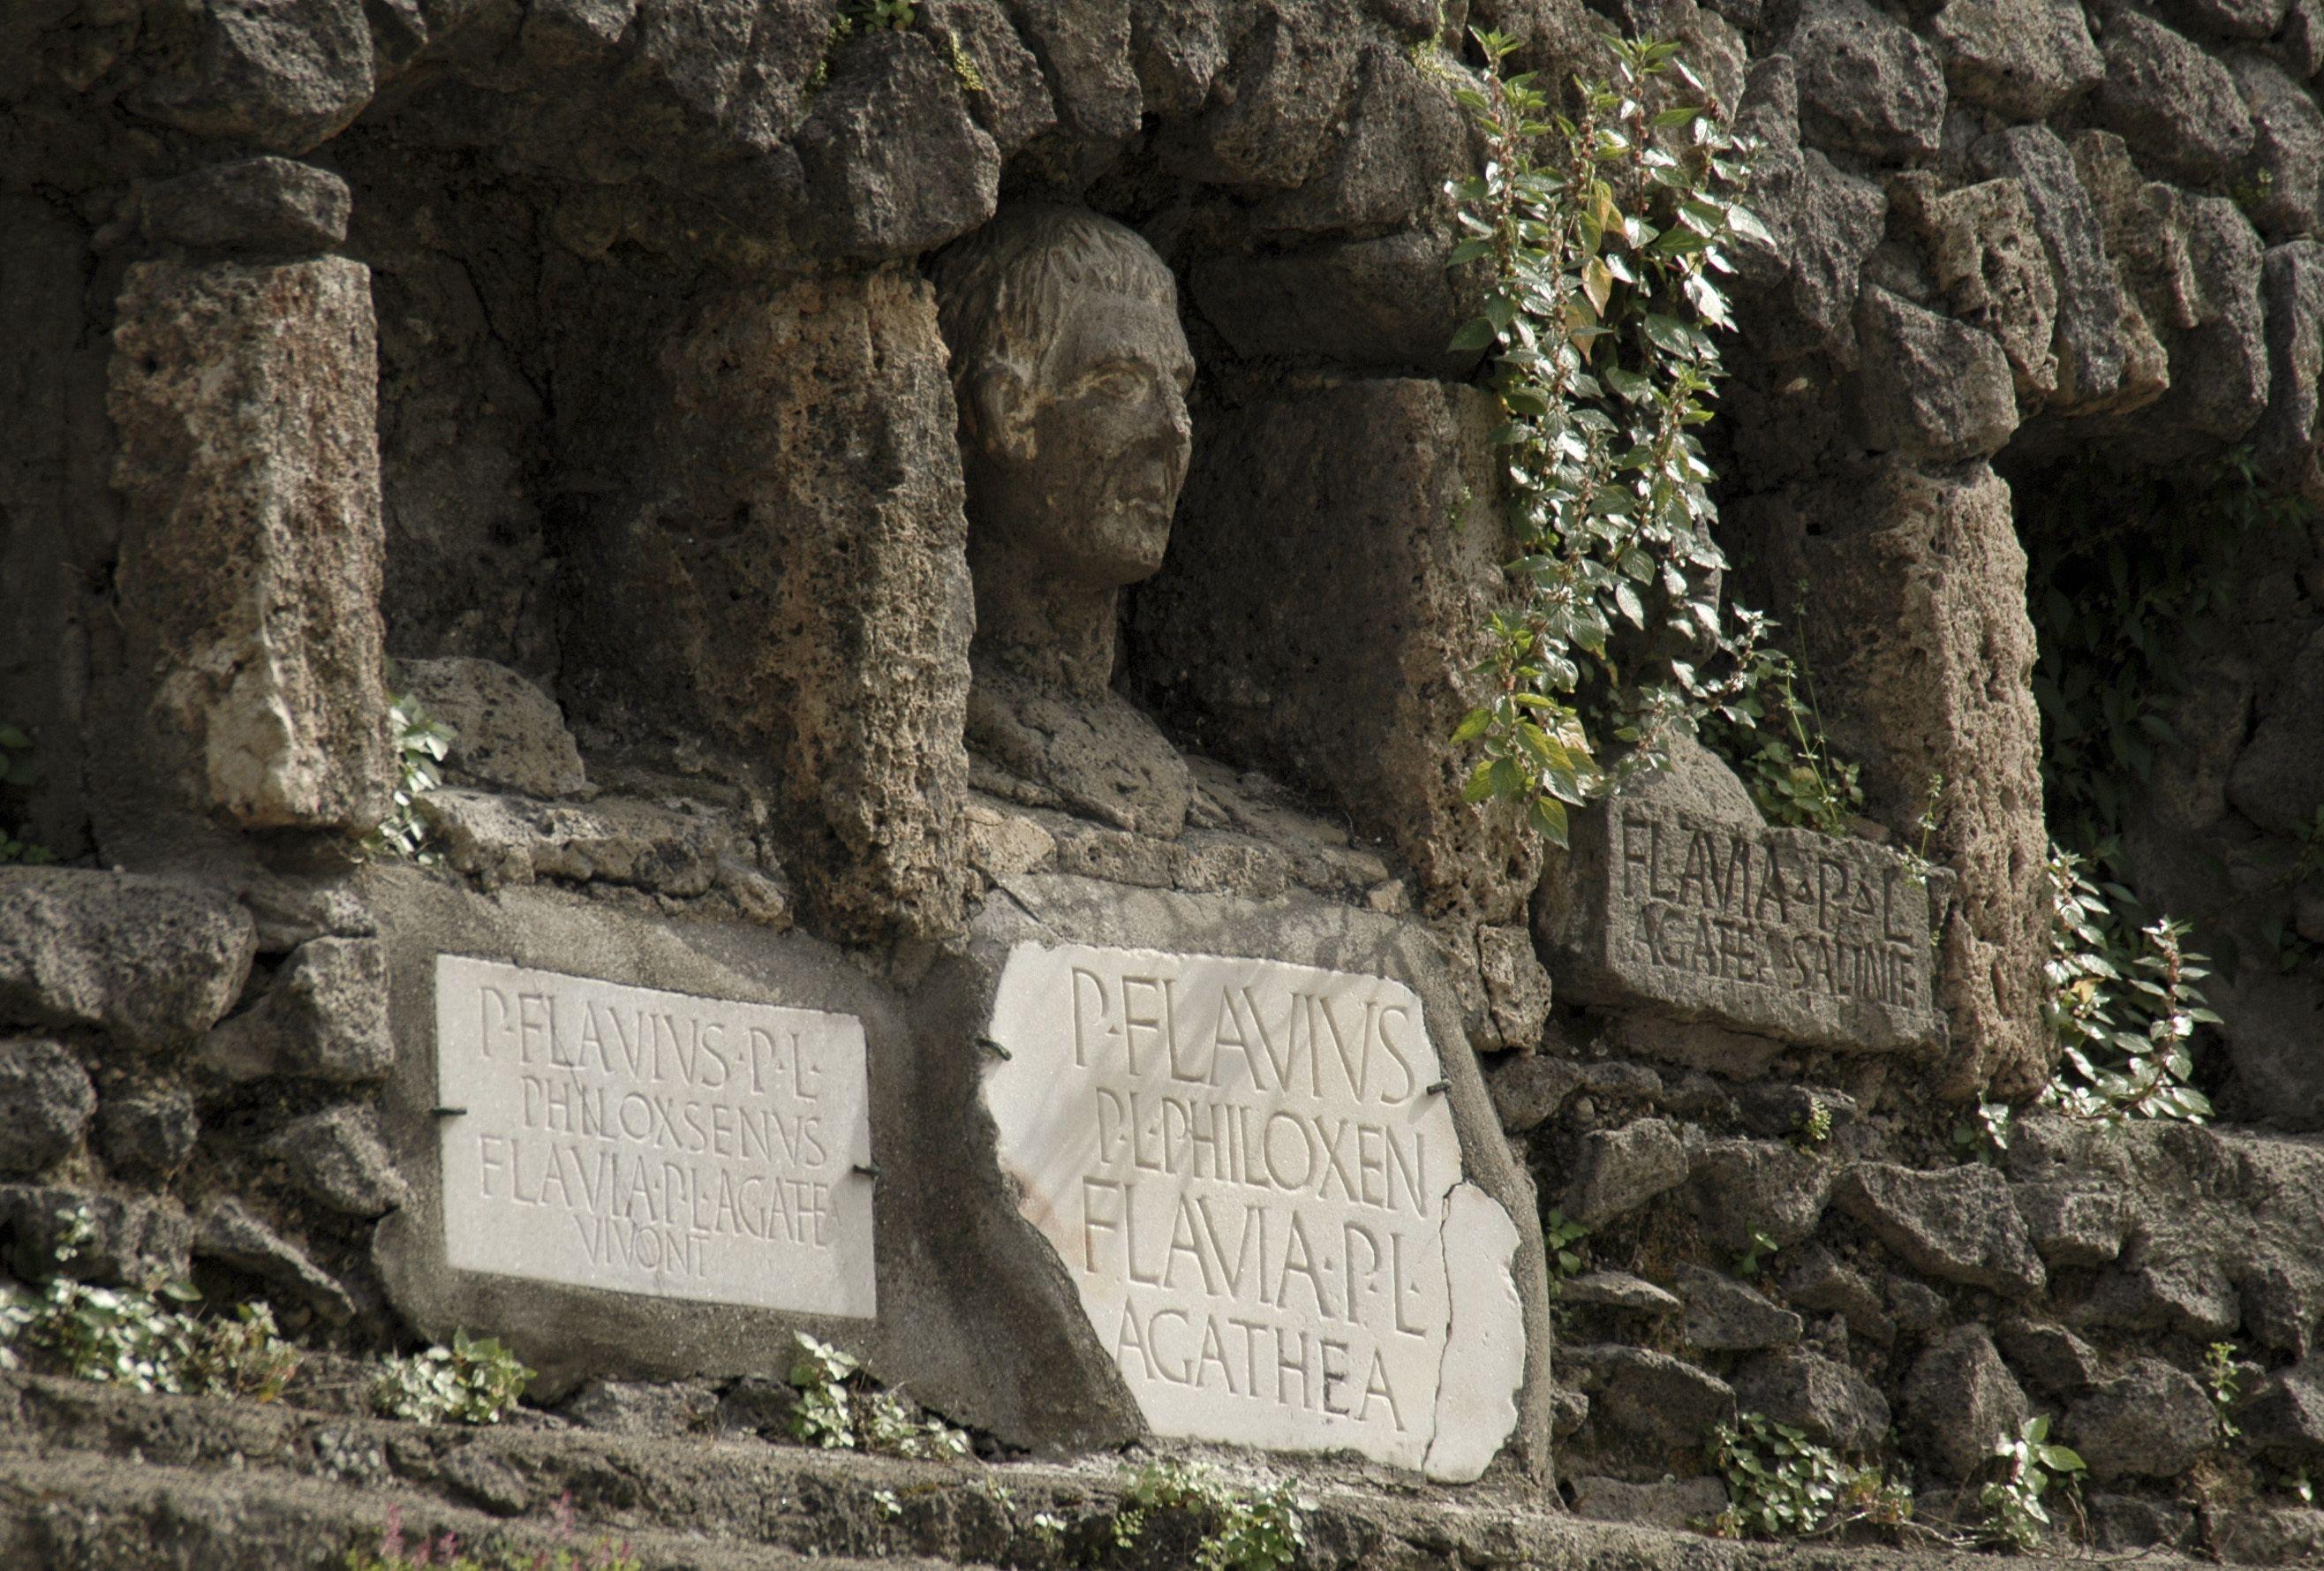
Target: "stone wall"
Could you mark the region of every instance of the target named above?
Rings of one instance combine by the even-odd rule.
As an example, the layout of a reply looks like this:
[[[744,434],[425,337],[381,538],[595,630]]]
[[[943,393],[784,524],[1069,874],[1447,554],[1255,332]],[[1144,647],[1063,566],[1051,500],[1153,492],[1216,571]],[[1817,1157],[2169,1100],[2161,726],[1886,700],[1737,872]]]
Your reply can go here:
[[[0,1271],[269,1298],[298,1339],[342,1360],[470,1327],[511,1338],[567,1421],[670,1434],[779,1390],[793,1331],[832,1338],[998,1454],[1202,1439],[1363,1455],[1513,1506],[1680,1527],[1721,1503],[1702,1452],[1711,1425],[1755,1410],[1913,1474],[1932,1520],[1971,1519],[1991,1440],[2038,1410],[2091,1460],[2093,1541],[2288,1558],[2324,1530],[2281,1481],[2324,1451],[2312,1341],[2324,1313],[2323,1169],[2294,1132],[2324,1123],[2314,966],[2232,976],[2203,1071],[2247,1128],[2099,1130],[2031,1114],[1991,1164],[1951,1141],[1975,1097],[2025,1102],[2044,1080],[2043,808],[2020,502],[2081,462],[2174,473],[2245,444],[2269,482],[2324,502],[2317,380],[2324,359],[2324,12],[2311,0],[2077,5],[2067,0],[1683,0],[1586,10],[1575,0],[922,0],[908,30],[839,29],[840,0],[318,0],[298,6],[44,0],[0,18],[1,719],[32,734],[42,773],[0,789],[0,818],[63,865],[0,868]],[[1775,239],[1736,254],[1741,322],[1714,436],[1732,597],[1775,612],[1868,800],[1847,842],[1766,827],[1731,771],[1692,743],[1553,850],[1465,803],[1449,733],[1476,693],[1474,629],[1502,593],[1488,399],[1448,342],[1473,300],[1443,186],[1480,155],[1452,93],[1468,23],[1524,35],[1523,68],[1591,72],[1605,25],[1670,35],[1759,143],[1755,201]],[[1183,757],[1184,823],[1112,816],[972,744],[971,485],[934,259],[1017,203],[1078,201],[1134,229],[1169,268],[1193,359],[1191,468],[1157,575],[1123,587],[1105,712],[1045,711],[1063,748],[1122,736]],[[807,1030],[854,1069],[844,1141],[788,1147],[787,1228],[848,1228],[845,1281],[689,1291],[601,1229],[588,1268],[456,1253],[450,1174],[511,1205],[541,1169],[447,1166],[458,1045],[503,970],[514,1002],[472,1049],[556,1052],[620,1006],[670,1032]],[[2207,674],[2132,829],[2131,864],[2150,897],[2251,925],[2324,788],[2324,540],[2286,538],[2200,638]],[[1252,1299],[1208,1212],[1120,1210],[1074,1234],[1058,1198],[1171,1169],[1105,1119],[1144,1096],[1222,1132],[1250,1111],[1182,1058],[1176,987],[1209,1003],[1207,1050],[1286,1095],[1305,1042],[1307,1174],[1234,1144],[1249,1230],[1330,1215],[1340,1328],[1276,1340],[1275,1408],[1216,1418],[1206,1371],[1252,1399],[1259,1307],[1279,1312],[1293,1256]],[[360,849],[395,782],[389,699],[407,693],[456,728],[416,867]],[[2201,1361],[2223,1339],[2249,1361],[2240,1450],[2220,1451]],[[1169,1317],[1242,1330],[1242,1363],[1150,1345]],[[1161,1274],[1100,1269],[1099,1241],[1161,1216]],[[1095,1151],[1027,1115],[1065,1088],[1094,1110]],[[1934,773],[1945,779],[1924,867],[1899,854]],[[1394,1387],[1424,1365],[1436,1383],[1408,1426]],[[1406,1149],[1425,1186],[1373,1191]]]

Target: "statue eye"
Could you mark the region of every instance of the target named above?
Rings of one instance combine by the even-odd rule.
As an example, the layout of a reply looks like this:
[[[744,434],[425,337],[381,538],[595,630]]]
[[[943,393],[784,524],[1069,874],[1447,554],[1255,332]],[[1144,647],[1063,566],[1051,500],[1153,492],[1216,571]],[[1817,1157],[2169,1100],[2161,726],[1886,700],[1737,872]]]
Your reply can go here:
[[[1099,367],[1084,379],[1085,391],[1109,397],[1130,398],[1137,396],[1144,388],[1147,379],[1139,368],[1126,365],[1115,364]]]

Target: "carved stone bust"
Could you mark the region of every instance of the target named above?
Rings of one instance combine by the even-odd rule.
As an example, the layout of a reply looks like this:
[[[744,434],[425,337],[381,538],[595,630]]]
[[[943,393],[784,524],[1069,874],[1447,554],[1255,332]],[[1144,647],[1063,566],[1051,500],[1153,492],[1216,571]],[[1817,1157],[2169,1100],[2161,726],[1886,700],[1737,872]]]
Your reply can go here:
[[[1165,263],[1133,230],[1080,208],[1028,204],[1010,208],[940,257],[935,281],[959,409],[976,612],[968,738],[972,750],[1009,772],[1056,792],[1067,805],[1122,827],[1169,838],[1182,828],[1192,793],[1185,763],[1148,718],[1112,689],[1120,589],[1158,571],[1189,459],[1191,429],[1185,400],[1195,367],[1177,318],[1175,281]]]

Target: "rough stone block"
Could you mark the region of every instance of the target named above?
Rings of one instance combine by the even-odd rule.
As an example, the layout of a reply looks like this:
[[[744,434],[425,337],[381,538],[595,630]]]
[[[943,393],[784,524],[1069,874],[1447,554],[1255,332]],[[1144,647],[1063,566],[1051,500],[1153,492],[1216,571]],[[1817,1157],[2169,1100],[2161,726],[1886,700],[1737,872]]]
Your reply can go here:
[[[1991,335],[2007,357],[2023,406],[2030,408],[2056,389],[2058,368],[2053,345],[2058,305],[2057,283],[2021,181],[2006,177],[1927,197],[1915,207],[1931,272],[1952,316]]]
[[[1488,1029],[1479,1031],[1479,1050],[1499,1049],[1530,1050],[1539,1044],[1552,1003],[1552,979],[1535,954],[1531,933],[1526,927],[1484,927],[1477,930],[1479,964],[1488,1003]]]
[[[237,1199],[230,1197],[217,1200],[203,1213],[192,1248],[197,1256],[215,1260],[282,1288],[313,1308],[327,1322],[342,1326],[355,1317],[355,1305],[343,1287],[304,1252],[276,1233]]]
[[[931,33],[952,57],[967,60],[982,88],[968,95],[968,106],[978,125],[992,138],[1002,161],[1056,124],[1056,112],[1038,61],[1015,31],[1000,0],[926,0],[919,11]]]
[[[62,1045],[35,1039],[0,1040],[0,1178],[35,1176],[77,1150],[96,1109],[96,1094],[84,1067]]]
[[[1572,1221],[1591,1228],[1632,1210],[1683,1181],[1688,1172],[1687,1155],[1676,1128],[1666,1120],[1649,1117],[1612,1131],[1593,1131],[1582,1137],[1571,1164],[1572,1176],[1563,1200],[1563,1210]]]
[[[1157,148],[1167,171],[1187,179],[1237,187],[1293,189],[1314,174],[1344,131],[1343,111],[1356,86],[1364,22],[1352,0],[1312,0],[1295,13],[1255,7],[1250,30],[1229,54],[1203,110],[1166,133]]]
[[[1540,1053],[1507,1058],[1494,1069],[1489,1083],[1494,1103],[1506,1132],[1514,1135],[1528,1132],[1554,1114],[1566,1097],[1582,1084],[1582,1070],[1569,1059]]]
[[[2263,252],[2259,236],[2236,203],[2221,197],[2198,197],[2144,176],[2119,136],[2094,129],[2076,135],[2071,148],[2075,166],[2099,217],[2104,245],[2127,295],[2118,337],[2126,356],[2125,393],[2116,408],[2130,411],[2138,388],[2169,385],[2117,428],[2134,430],[2136,447],[2153,463],[2209,449],[2206,441],[2238,439],[2258,420],[2268,396],[2267,356],[2260,290]]]
[[[238,1079],[280,1074],[342,1084],[381,1079],[392,1063],[393,1047],[387,1022],[385,960],[376,939],[318,938],[300,947],[285,963],[260,1003],[221,1025],[206,1039],[199,1056],[204,1063]]]
[[[100,1108],[97,1123],[97,1148],[111,1169],[129,1176],[167,1179],[181,1169],[190,1156],[201,1127],[191,1094],[176,1087],[161,1087],[106,1098]]]
[[[2319,186],[2324,184],[2324,114],[2308,90],[2275,63],[2257,55],[2236,59],[2232,71],[2255,126],[2253,162],[2259,172],[2253,177],[2253,217],[2272,237],[2285,238],[2315,233],[2319,221]]]
[[[1956,1328],[1928,1345],[1912,1369],[1904,1394],[1908,1446],[1945,1477],[1967,1482],[1990,1460],[1997,1440],[2016,1437],[2030,1411],[2026,1399],[2003,1362],[1985,1327],[1972,1325]]]
[[[1942,1040],[1931,977],[1929,889],[1895,852],[1866,843],[1752,823],[1701,818],[1639,797],[1619,795],[1575,817],[1572,851],[1555,860],[1536,908],[1540,936],[1564,997],[1604,1007],[1648,1010],[1668,1017],[1843,1050],[1928,1052]]]
[[[0,1022],[22,1025],[86,1026],[108,1030],[134,1046],[153,1049],[180,1045],[197,1038],[231,1008],[249,974],[255,945],[253,918],[228,896],[208,888],[151,877],[76,869],[0,867]]]
[[[820,221],[808,232],[813,244],[837,255],[867,260],[913,255],[934,249],[991,218],[997,204],[1001,160],[992,137],[973,122],[961,81],[927,37],[879,29],[843,49],[797,138],[797,149]]]
[[[2041,1391],[2052,1395],[2070,1394],[2090,1387],[2105,1377],[2107,1371],[2098,1353],[2064,1326],[2012,1317],[1998,1326],[1999,1345],[2015,1373]]]
[[[1738,1406],[1807,1431],[1811,1437],[1851,1455],[1868,1455],[1881,1444],[1892,1419],[1888,1404],[1876,1387],[1848,1366],[1812,1353],[1793,1349],[1760,1354],[1738,1368],[1734,1378]]]
[[[1472,673],[1483,617],[1504,599],[1505,532],[1493,511],[1492,401],[1476,389],[1408,380],[1366,380],[1263,401],[1196,430],[1194,467],[1161,574],[1136,592],[1132,678],[1198,738],[1237,762],[1270,766],[1343,807],[1361,830],[1385,838],[1418,877],[1426,908],[1506,922],[1522,910],[1538,875],[1539,852],[1510,811],[1479,811],[1460,799],[1468,761],[1446,741],[1481,692]]]
[[[2324,448],[2324,401],[2319,394],[2319,372],[2324,372],[2324,243],[2298,239],[2268,250],[2263,262],[2262,285],[2270,376],[2267,406],[2253,432],[2255,449],[2274,476],[2311,498],[2324,496],[2324,461],[2319,461],[2319,448]]]
[[[1982,1083],[2028,1095],[2046,1080],[2057,1047],[2042,1018],[2039,966],[2049,917],[2036,875],[2047,852],[2039,772],[2040,724],[2030,689],[2035,644],[2025,606],[2024,566],[2006,484],[1982,465],[1935,476],[1893,460],[1777,498],[1755,498],[1729,510],[1729,522],[1757,557],[1742,590],[1759,604],[1786,605],[1803,581],[1809,615],[1800,624],[1801,652],[1817,675],[1822,722],[1838,754],[1860,762],[1869,815],[1903,835],[1927,807],[1932,778],[1944,782],[1927,854],[1957,878],[1932,911],[1941,927],[1935,993],[1949,1028],[1935,1088],[1956,1096]]]
[[[1690,1264],[1680,1269],[1677,1284],[1686,1302],[1684,1337],[1687,1345],[1705,1351],[1763,1349],[1796,1344],[1803,1331],[1802,1317],[1774,1303],[1752,1287],[1720,1272]]]
[[[1672,1460],[1683,1455],[1698,1465],[1704,1437],[1714,1424],[1733,1421],[1738,1394],[1726,1381],[1682,1360],[1645,1348],[1616,1345],[1578,1345],[1561,1348],[1561,1359],[1589,1400],[1588,1429],[1601,1449],[1616,1446],[1637,1453],[1651,1475],[1667,1472]]]
[[[421,796],[416,810],[449,864],[491,888],[550,878],[624,884],[677,897],[704,895],[724,876],[730,836],[722,820],[704,813],[681,812],[629,799],[604,799],[586,805],[532,802],[473,790],[446,788]]]
[[[1764,148],[1755,164],[1753,203],[1774,244],[1738,239],[1733,247],[1738,275],[1754,304],[1738,314],[1747,337],[1772,363],[1821,353],[1843,368],[1854,364],[1854,313],[1863,263],[1883,239],[1886,199],[1878,185],[1840,171],[1820,151],[1799,146],[1799,92],[1795,64],[1788,55],[1776,55],[1754,63],[1738,127],[1760,140]]]
[[[489,661],[456,657],[401,661],[398,670],[403,687],[429,714],[455,732],[445,762],[453,774],[540,798],[571,797],[588,790],[585,767],[556,700],[519,673]]]
[[[199,135],[240,140],[294,154],[323,142],[355,119],[369,100],[375,86],[373,37],[361,0],[195,0],[161,12],[139,38],[140,80],[126,99],[133,112]]]
[[[1847,1169],[1834,1188],[1834,1203],[1870,1228],[1877,1238],[1916,1270],[1941,1279],[1988,1288],[2011,1296],[2027,1297],[2042,1289],[2047,1276],[2029,1241],[2006,1183],[1993,1169],[1975,1164],[1924,1172],[1888,1163],[1859,1163]]]
[[[2187,39],[2144,15],[2126,11],[2108,19],[2101,43],[2107,71],[2094,97],[2098,118],[2150,162],[2192,183],[2211,183],[2227,178],[2254,144],[2254,124],[2228,69]]]
[[[379,1136],[377,1121],[368,1105],[345,1104],[296,1118],[263,1143],[263,1153],[281,1163],[295,1186],[335,1211],[358,1218],[374,1219],[407,1203],[412,1191]]]
[[[2017,428],[2014,371],[2000,345],[1989,333],[1913,304],[1877,286],[1865,289],[1858,308],[1858,334],[1860,359],[1857,402],[1864,442],[1868,449],[1943,465],[1987,457],[1999,450]]]
[[[1904,161],[1935,152],[1947,99],[1943,70],[1937,52],[1900,22],[1860,0],[1808,0],[1784,48],[1797,64],[1803,126],[1811,138],[1846,152]]]
[[[2133,1220],[2124,1195],[2113,1187],[2067,1181],[2013,1186],[2013,1194],[2036,1250],[2052,1267],[2083,1267],[2107,1264],[2118,1256]]]
[[[368,270],[341,258],[275,264],[144,263],[131,267],[119,303],[108,403],[122,440],[114,479],[127,503],[118,586],[132,672],[152,672],[148,716],[153,753],[146,766],[176,784],[183,804],[252,827],[367,831],[383,813],[392,774],[379,609],[383,556],[377,448],[377,367]]]
[[[2015,120],[2041,120],[2103,79],[2106,62],[2091,39],[2081,7],[2072,0],[1948,0],[1931,23],[1931,31],[1944,54],[1946,77],[1953,97]]]
[[[352,199],[345,180],[332,172],[283,158],[263,156],[215,165],[147,187],[141,198],[141,222],[149,239],[198,248],[300,253],[328,250],[345,242]]]
[[[778,795],[776,835],[798,855],[791,868],[825,930],[851,937],[947,930],[959,923],[968,874],[960,828],[966,791],[965,732],[973,612],[956,419],[930,286],[917,278],[883,272],[781,282],[705,298],[641,371],[659,379],[650,440],[637,451],[635,487],[592,510],[578,534],[603,568],[580,577],[561,686],[567,706],[586,712],[655,710],[666,722],[766,756]],[[632,408],[640,392],[628,384],[604,389],[607,407]],[[636,442],[626,424],[605,439]]]
[[[1754,1247],[1756,1235],[1764,1233],[1784,1249],[1812,1237],[1819,1225],[1833,1187],[1834,1163],[1783,1141],[1727,1139],[1710,1141],[1693,1153],[1689,1172],[1690,1199],[1694,1212],[1718,1246],[1733,1254]]]
[[[2087,1462],[2091,1476],[2102,1482],[2132,1475],[2165,1479],[2179,1477],[2217,1442],[2216,1416],[2209,1395],[2198,1380],[2158,1359],[2135,1360],[2121,1376],[2098,1386],[2073,1404],[2061,1428]]]
[[[2108,409],[2122,402],[2126,358],[2118,328],[2125,310],[2116,274],[2103,247],[2098,218],[2065,143],[2046,125],[2021,125],[1988,135],[1971,146],[1972,158],[1986,174],[2017,178],[2056,278],[2058,382],[2050,407],[2067,413]]]

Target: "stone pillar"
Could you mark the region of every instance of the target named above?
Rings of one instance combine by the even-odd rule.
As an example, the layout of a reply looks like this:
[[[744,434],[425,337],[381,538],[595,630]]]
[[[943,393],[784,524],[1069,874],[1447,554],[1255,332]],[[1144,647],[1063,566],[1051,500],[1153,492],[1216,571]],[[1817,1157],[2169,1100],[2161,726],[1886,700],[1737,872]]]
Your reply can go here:
[[[1449,739],[1481,691],[1471,670],[1483,652],[1480,628],[1502,589],[1508,538],[1493,508],[1492,401],[1480,390],[1427,381],[1379,379],[1290,393],[1235,409],[1195,431],[1194,467],[1162,573],[1135,596],[1133,675],[1178,724],[1226,757],[1277,770],[1341,806],[1362,833],[1386,838],[1417,876],[1427,909],[1499,923],[1520,918],[1540,873],[1540,846],[1503,804],[1479,810],[1460,798],[1471,759]]]
[[[2015,536],[2008,486],[1983,462],[1926,471],[1894,457],[1873,461],[1861,472],[1736,504],[1729,514],[1754,564],[1745,597],[1767,605],[1787,625],[1783,641],[1808,660],[1825,725],[1839,755],[1861,763],[1869,816],[1904,836],[1922,809],[1932,774],[1945,782],[1928,855],[1960,874],[1952,902],[1942,915],[1937,993],[1950,1021],[1950,1048],[1938,1077],[1941,1095],[1963,1097],[1984,1086],[2016,1097],[2045,1082],[2056,1053],[2039,1012],[2047,919],[2043,867],[2047,850],[2039,768],[2039,722],[2030,686],[2036,643],[2025,606],[2025,559]]]
[[[143,729],[114,780],[138,781],[115,815],[134,837],[141,806],[153,796],[237,827],[364,832],[383,816],[392,777],[379,606],[383,552],[376,436],[375,331],[367,268],[337,256],[275,263],[152,261],[131,266],[118,306],[108,403],[121,442],[114,480],[125,503],[117,584],[127,697],[143,698]]]
[[[973,612],[954,409],[930,287],[914,274],[885,270],[747,285],[706,297],[660,342],[642,346],[650,367],[596,367],[615,426],[576,461],[615,469],[604,453],[634,442],[634,485],[594,509],[566,552],[576,613],[567,623],[566,688],[586,712],[701,733],[758,754],[769,765],[792,870],[825,931],[853,938],[946,931],[960,923],[966,883],[960,821],[966,799],[965,722]]]

